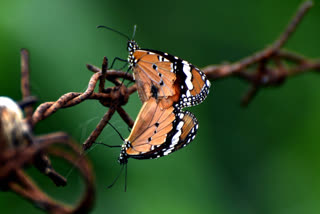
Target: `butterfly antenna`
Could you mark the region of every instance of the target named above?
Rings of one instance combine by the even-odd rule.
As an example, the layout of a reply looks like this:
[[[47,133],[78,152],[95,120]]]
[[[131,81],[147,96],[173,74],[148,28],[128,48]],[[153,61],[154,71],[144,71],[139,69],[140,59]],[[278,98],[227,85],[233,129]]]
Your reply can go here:
[[[124,139],[118,130],[109,122],[108,123],[118,134],[122,141],[124,141]]]
[[[132,38],[133,41],[135,36],[137,25],[134,25],[133,33]]]
[[[125,34],[112,28],[106,26],[100,25],[96,27],[99,28],[104,28],[112,31],[119,34],[120,35],[128,39],[129,40],[130,40],[129,36],[128,36]]]
[[[116,182],[120,176],[123,170],[124,166],[122,166],[120,171],[114,180],[107,188],[109,188],[113,187],[113,186]]]

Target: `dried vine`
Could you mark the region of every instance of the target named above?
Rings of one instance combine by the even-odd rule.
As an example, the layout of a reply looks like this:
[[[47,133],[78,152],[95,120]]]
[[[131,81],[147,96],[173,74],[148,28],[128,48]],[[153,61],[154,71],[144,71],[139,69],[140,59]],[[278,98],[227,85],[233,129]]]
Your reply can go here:
[[[242,99],[242,104],[247,105],[262,87],[275,86],[281,85],[289,77],[307,72],[312,70],[318,72],[320,71],[320,59],[313,60],[293,52],[287,51],[281,49],[295,31],[305,15],[312,6],[313,5],[312,1],[307,1],[302,4],[285,30],[275,42],[270,46],[263,50],[232,64],[214,65],[206,66],[203,70],[209,79],[214,80],[234,76],[248,82],[251,86],[249,90]],[[254,69],[249,69],[254,66]]]
[[[14,113],[2,109],[0,119],[0,189],[3,191],[12,191],[25,198],[40,208],[45,210],[50,213],[87,213],[92,207],[94,200],[95,191],[94,186],[94,176],[90,165],[87,159],[81,156],[81,149],[72,140],[69,135],[63,132],[59,132],[38,136],[33,136],[32,131],[32,121],[33,109],[31,105],[37,100],[30,96],[29,73],[29,55],[27,50],[21,49],[21,88],[23,99],[19,104],[23,107],[26,116],[24,120],[19,120]],[[67,180],[53,169],[48,155],[57,156],[67,161],[80,172],[85,182],[86,188],[81,200],[74,206],[70,206],[59,202],[53,199],[49,196],[40,188],[36,185],[32,178],[27,175],[24,171],[25,167],[32,165],[54,182],[58,186],[66,186]],[[27,129],[23,129],[22,138],[20,136],[20,127],[27,127]],[[11,143],[9,139],[15,139]],[[13,138],[6,137],[14,135]],[[57,148],[52,146],[61,146]],[[10,133],[6,133],[9,129]]]

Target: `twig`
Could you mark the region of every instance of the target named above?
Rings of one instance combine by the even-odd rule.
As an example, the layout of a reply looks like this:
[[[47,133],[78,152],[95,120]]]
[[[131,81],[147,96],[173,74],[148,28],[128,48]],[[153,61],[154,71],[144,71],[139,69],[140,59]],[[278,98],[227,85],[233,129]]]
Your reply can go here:
[[[96,140],[113,115],[115,111],[115,108],[113,107],[111,107],[103,117],[97,126],[92,132],[85,142],[83,144],[83,149],[85,150],[89,149]]]
[[[272,86],[276,86],[282,84],[287,77],[299,74],[311,69],[320,71],[320,67],[319,66],[320,60],[311,60],[292,52],[281,50],[283,46],[296,29],[298,25],[307,12],[312,6],[312,1],[306,1],[301,5],[296,14],[285,30],[275,42],[269,47],[263,50],[232,64],[214,65],[209,65],[202,69],[209,79],[214,80],[232,76],[235,76],[252,84],[251,88],[247,93],[242,100],[242,105],[247,105],[258,91],[263,87]],[[266,67],[262,73],[262,69],[256,69],[250,72],[250,67],[257,64],[262,64]],[[290,61],[294,65],[290,67],[284,60]],[[277,61],[277,63],[268,63],[271,61]]]
[[[25,49],[21,49],[21,84],[22,100],[28,99],[31,96],[30,91],[29,76],[30,72],[29,63],[29,52]],[[33,107],[30,105],[29,105],[24,108],[27,121],[30,121],[33,111]]]
[[[32,109],[31,105],[37,100],[30,96],[29,73],[30,75],[29,64],[29,55],[27,49],[21,49],[21,88],[23,99],[19,104],[26,112],[26,117],[23,121],[20,117],[19,109],[13,109],[9,106],[2,105],[0,109],[0,179],[0,189],[6,192],[10,190],[27,199],[37,206],[51,213],[87,213],[92,207],[94,199],[94,183],[92,170],[86,158],[82,157],[80,150],[72,141],[70,137],[65,133],[61,132],[35,137],[32,135]],[[30,165],[34,165],[37,169],[48,177],[58,186],[62,186],[66,185],[66,179],[53,169],[47,153],[51,153],[68,161],[79,170],[85,181],[86,187],[86,191],[81,201],[75,206],[71,206],[57,202],[50,197],[34,183],[32,179],[24,172],[24,168]],[[51,145],[57,144],[69,146],[69,150],[52,150]],[[44,105],[48,109],[51,105]]]

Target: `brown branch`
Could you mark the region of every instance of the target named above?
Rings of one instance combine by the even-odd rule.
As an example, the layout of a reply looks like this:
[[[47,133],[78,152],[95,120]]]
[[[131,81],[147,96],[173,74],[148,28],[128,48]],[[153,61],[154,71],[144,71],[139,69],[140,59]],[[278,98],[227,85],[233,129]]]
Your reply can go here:
[[[75,213],[81,209],[86,214],[92,207],[94,196],[94,182],[91,168],[86,158],[80,155],[80,149],[70,140],[69,136],[64,133],[55,133],[48,135],[40,136],[35,139],[35,143],[25,147],[18,147],[15,149],[10,149],[5,152],[1,153],[0,160],[1,165],[0,170],[0,181],[2,189],[10,189],[25,198],[29,200],[39,207],[48,211],[51,213]],[[23,168],[27,165],[33,164],[37,166],[38,156],[39,153],[53,154],[54,155],[62,158],[68,161],[80,171],[85,181],[86,187],[86,191],[81,201],[74,207],[57,202],[48,196],[34,183],[30,177],[23,172]],[[51,148],[50,146],[58,144],[59,146],[63,145],[67,146],[70,150]]]
[[[133,127],[134,122],[128,114],[122,107],[118,107],[117,110],[118,113],[127,125],[131,128]]]
[[[25,49],[21,49],[21,84],[22,100],[30,99],[28,98],[31,96],[30,91],[29,77],[30,73],[29,62],[29,52]],[[31,119],[33,111],[33,107],[30,105],[29,105],[24,108],[27,121],[31,121]]]
[[[8,175],[10,176],[8,184],[8,187],[18,194],[34,203],[34,204],[51,213],[86,213],[91,210],[94,198],[94,182],[90,165],[85,158],[80,156],[80,150],[72,143],[62,135],[57,133],[50,136],[48,141],[48,136],[43,136],[38,139],[41,144],[36,144],[23,150],[14,152],[11,155],[14,159],[16,163],[12,163]],[[48,153],[65,159],[78,169],[84,178],[86,186],[86,190],[84,195],[77,205],[73,207],[56,201],[51,198],[45,193],[33,182],[31,178],[20,169],[20,165],[24,165],[28,162],[31,162],[35,154],[45,149],[47,150],[49,146],[55,144],[57,139],[61,140],[58,145],[65,144],[73,151],[73,154],[60,149],[53,148],[48,150]],[[3,171],[1,171],[1,175],[3,175]]]
[[[134,122],[121,106],[125,105],[127,103],[130,96],[133,93],[137,90],[136,85],[131,86],[128,88],[119,81],[118,78],[123,78],[128,80],[132,82],[133,78],[132,74],[125,72],[114,70],[107,70],[108,62],[107,58],[105,56],[102,65],[102,70],[92,65],[87,65],[87,68],[94,73],[89,82],[88,87],[84,93],[72,92],[62,95],[57,101],[53,102],[47,102],[42,104],[37,108],[32,117],[32,124],[33,126],[42,120],[55,113],[60,109],[70,107],[79,104],[84,101],[88,99],[93,99],[97,100],[104,106],[109,107],[108,111],[101,120],[97,126],[92,132],[82,146],[85,150],[91,147],[101,133],[103,129],[109,121],[113,115],[116,110],[123,120],[127,123],[129,127],[132,127]],[[105,88],[105,80],[109,80],[109,81],[114,83],[116,85],[113,87]],[[99,93],[95,93],[94,89],[96,85],[99,80]]]
[[[102,74],[100,78],[99,87],[99,91],[100,93],[104,91],[105,87],[105,81],[107,77],[108,61],[107,57],[104,57],[103,61],[102,68],[101,72]]]
[[[104,128],[110,120],[114,113],[116,109],[114,107],[110,107],[108,111],[103,117],[97,126],[92,132],[85,142],[83,144],[83,149],[85,150],[89,149],[96,140],[101,133]]]
[[[320,71],[320,60],[311,60],[298,54],[292,52],[281,50],[284,45],[297,28],[297,27],[307,12],[312,6],[312,1],[306,1],[301,5],[296,14],[288,25],[286,29],[272,45],[263,50],[241,60],[235,63],[219,65],[209,65],[202,69],[209,79],[215,80],[227,77],[234,76],[244,80],[251,84],[251,88],[243,98],[242,103],[245,105],[249,103],[257,92],[263,87],[272,86],[276,86],[282,84],[287,77],[303,73],[308,70],[313,70]],[[259,66],[255,69],[249,69],[255,65],[262,65],[266,68],[260,70]],[[268,63],[273,60],[276,63]],[[287,61],[293,64],[289,66]]]
[[[29,73],[29,55],[27,49],[21,49],[21,88],[23,100],[19,104],[25,111],[26,117],[23,121],[16,109],[10,109],[10,106],[1,105],[0,112],[0,189],[6,192],[10,190],[27,199],[38,207],[51,213],[88,213],[92,207],[94,199],[94,181],[92,171],[87,159],[81,156],[80,150],[67,134],[62,132],[58,132],[37,137],[33,137],[31,122],[32,122],[32,104],[36,101],[34,97],[30,96]],[[35,184],[32,179],[23,171],[26,167],[32,165],[49,178],[58,186],[62,186],[66,185],[66,179],[57,172],[56,172],[51,164],[48,154],[52,154],[68,161],[79,170],[85,181],[86,188],[81,201],[75,206],[70,206],[56,201],[49,196]],[[70,148],[67,150],[63,149],[57,150],[50,147],[55,144],[64,145]],[[53,103],[43,105],[40,112],[45,113]],[[81,97],[87,94],[79,95],[81,101]],[[74,104],[71,101],[70,105]]]
[[[35,125],[38,121],[42,120],[47,117],[54,113],[68,103],[69,107],[80,103],[87,99],[91,94],[92,94],[97,82],[101,75],[101,73],[95,73],[91,78],[89,82],[87,90],[83,93],[82,94],[70,92],[62,96],[55,102],[50,104],[49,106],[47,102],[43,104],[38,107],[33,115],[32,120],[32,124]]]
[[[134,82],[134,79],[132,74],[126,72],[115,70],[108,70],[108,76],[105,78],[109,81],[113,82],[116,86],[121,85],[121,81],[120,81],[115,78],[123,78],[132,82]],[[93,71],[91,72],[97,73],[101,72],[101,69],[93,65],[89,64],[86,65],[86,66],[88,70]]]

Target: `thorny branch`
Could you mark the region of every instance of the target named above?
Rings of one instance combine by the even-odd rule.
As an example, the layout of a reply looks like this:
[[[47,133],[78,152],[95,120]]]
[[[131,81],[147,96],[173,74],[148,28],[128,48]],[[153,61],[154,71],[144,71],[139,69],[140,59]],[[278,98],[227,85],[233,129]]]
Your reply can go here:
[[[21,87],[23,100],[19,104],[25,111],[26,116],[23,122],[16,114],[5,109],[4,104],[1,105],[0,112],[0,183],[0,190],[5,191],[10,190],[30,201],[40,208],[52,213],[87,213],[92,207],[94,200],[94,192],[95,194],[93,174],[90,165],[86,158],[81,156],[82,152],[66,133],[60,132],[35,137],[32,133],[31,123],[33,111],[31,105],[37,100],[30,96],[29,73],[29,55],[27,50],[21,49]],[[71,206],[55,201],[36,185],[34,181],[23,171],[26,166],[33,165],[50,179],[58,186],[64,186],[68,183],[65,178],[55,171],[48,156],[50,154],[59,157],[67,161],[80,172],[85,182],[86,188],[82,198],[75,206]],[[64,145],[64,148],[53,148],[54,145]],[[9,139],[12,139],[12,143]]]
[[[312,60],[293,52],[286,51],[281,49],[295,30],[307,12],[312,6],[312,1],[306,1],[301,5],[296,14],[285,30],[275,42],[269,47],[263,50],[232,64],[214,65],[206,66],[203,70],[206,74],[208,78],[213,80],[220,79],[227,77],[234,76],[250,83],[251,87],[242,100],[242,105],[247,105],[258,91],[263,87],[272,86],[277,86],[283,84],[286,79],[291,76],[301,74],[307,71],[313,70],[319,72],[320,70],[320,59]],[[249,70],[255,66],[256,68]]]
[[[26,148],[19,148],[15,150],[8,150],[1,158],[1,162],[5,167],[0,168],[1,188],[4,189],[10,189],[18,194],[34,203],[37,206],[51,213],[87,213],[92,207],[94,198],[93,196],[95,191],[93,177],[90,166],[85,158],[79,158],[80,150],[70,140],[68,136],[63,133],[56,133],[54,134],[38,137],[36,146],[30,146]],[[23,171],[23,167],[27,164],[32,164],[35,160],[35,158],[39,152],[44,152],[65,159],[79,170],[85,180],[86,188],[84,195],[80,202],[74,207],[69,206],[56,201],[51,198],[35,184],[29,176]],[[64,144],[65,146],[69,147],[70,151],[68,151],[56,148],[57,149],[52,148],[48,149],[50,145],[56,144],[57,141],[60,145]]]
[[[90,208],[92,204],[94,191],[92,174],[90,167],[85,159],[72,159],[70,153],[48,149],[48,146],[58,141],[69,146],[74,153],[78,154],[77,150],[69,140],[66,134],[57,133],[57,136],[48,135],[44,137],[37,137],[35,140],[39,146],[32,145],[22,152],[18,148],[7,153],[6,157],[0,157],[0,162],[4,160],[9,163],[6,168],[0,168],[0,181],[6,180],[6,183],[0,187],[12,190],[48,211],[55,213],[69,213],[82,211],[87,212]],[[234,63],[218,65],[209,65],[202,69],[210,80],[216,80],[234,76],[247,82],[251,85],[246,95],[243,97],[242,104],[247,105],[261,88],[281,85],[289,77],[311,71],[320,72],[320,59],[313,60],[299,54],[281,49],[295,30],[300,22],[312,5],[312,1],[306,1],[301,6],[292,20],[286,29],[274,43],[265,49]],[[110,120],[116,111],[128,126],[132,127],[134,122],[122,107],[127,103],[129,98],[137,89],[135,84],[127,88],[120,79],[125,79],[130,82],[134,82],[133,75],[128,73],[116,70],[108,70],[108,59],[104,57],[101,69],[93,65],[88,64],[87,68],[94,73],[89,82],[88,87],[84,93],[72,92],[63,95],[56,102],[48,102],[41,104],[32,115],[32,107],[25,108],[26,120],[32,128],[40,121],[50,116],[60,109],[75,106],[87,100],[97,100],[104,106],[109,108],[99,123],[86,140],[83,145],[84,150],[88,149],[96,140]],[[24,172],[23,168],[27,163],[31,164],[35,157],[42,157],[43,164],[48,153],[57,155],[67,160],[77,167],[82,174],[86,181],[87,187],[87,191],[82,201],[72,210],[67,206],[57,203],[40,190]],[[23,99],[26,104],[34,102],[34,98],[30,98],[28,60],[28,54],[26,50],[22,50],[22,83]],[[54,181],[58,179],[59,175],[51,168],[52,175],[46,174]],[[114,84],[114,86],[105,88],[106,80]],[[98,92],[94,92],[96,85],[99,80]],[[9,160],[15,160],[13,165]]]
[[[70,107],[79,104],[87,99],[94,99],[98,100],[104,106],[109,107],[109,109],[103,117],[97,126],[92,132],[83,145],[84,150],[87,150],[96,140],[113,115],[116,110],[121,117],[126,122],[129,127],[132,127],[134,122],[121,106],[125,105],[128,101],[130,95],[136,91],[136,85],[130,86],[128,89],[123,83],[122,85],[118,78],[123,78],[133,82],[133,78],[132,74],[126,73],[121,71],[113,70],[107,70],[108,65],[108,61],[105,56],[102,66],[102,70],[92,65],[87,65],[87,68],[94,73],[91,78],[89,82],[87,90],[83,93],[71,92],[66,94],[62,96],[55,102],[47,102],[40,105],[36,110],[32,117],[32,125],[34,125],[40,121],[51,115],[55,112],[61,108]],[[105,88],[105,79],[115,84],[114,87]],[[98,80],[100,80],[99,85],[99,93],[94,92],[96,85]]]

